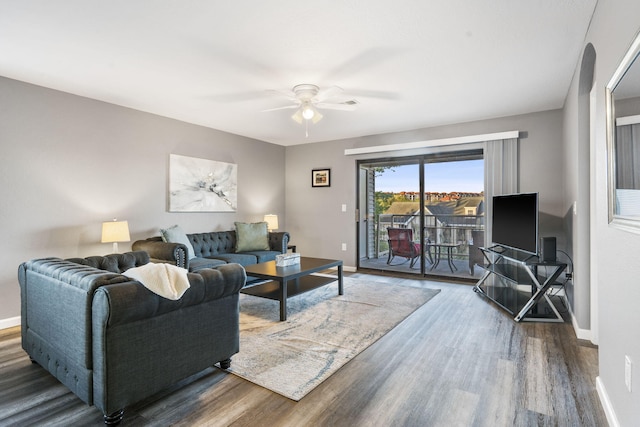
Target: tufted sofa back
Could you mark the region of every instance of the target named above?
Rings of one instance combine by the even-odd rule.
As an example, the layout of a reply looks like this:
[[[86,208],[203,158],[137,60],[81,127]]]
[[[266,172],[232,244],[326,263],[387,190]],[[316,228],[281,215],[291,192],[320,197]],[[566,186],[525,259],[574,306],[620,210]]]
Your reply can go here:
[[[236,246],[236,233],[234,229],[230,231],[211,232],[188,234],[186,234],[193,247],[195,256],[198,257],[209,257],[215,255],[227,253],[234,253]]]
[[[150,260],[149,254],[144,251],[135,251],[119,254],[111,254],[104,256],[92,256],[85,258],[70,258],[66,260],[79,264],[89,266],[114,273],[120,274],[131,268],[147,264]]]
[[[134,251],[144,251],[148,253],[152,262],[167,262],[193,271],[214,266],[226,262],[235,262],[243,265],[275,259],[275,253],[286,253],[290,236],[288,232],[268,232],[269,251],[249,251],[236,253],[237,235],[235,229],[226,231],[220,231],[185,234],[193,249],[194,257],[191,261],[187,256],[187,248],[184,243],[164,242],[161,236],[150,237],[144,240],[135,241],[132,245]],[[200,260],[218,260],[218,264],[195,262]],[[240,254],[242,257],[233,257]]]

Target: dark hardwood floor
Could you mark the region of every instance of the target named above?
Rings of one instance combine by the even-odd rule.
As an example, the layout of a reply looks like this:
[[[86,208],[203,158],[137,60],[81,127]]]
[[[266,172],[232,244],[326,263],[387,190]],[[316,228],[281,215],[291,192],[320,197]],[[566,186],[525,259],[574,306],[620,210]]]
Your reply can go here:
[[[442,289],[440,293],[385,336],[354,359],[300,401],[295,402],[213,367],[190,378],[161,394],[128,408],[122,425],[134,426],[492,426],[606,426],[607,422],[595,389],[597,370],[597,349],[589,343],[577,340],[570,324],[516,323],[501,310],[474,292],[469,285],[355,273],[350,277]],[[97,426],[102,425],[102,417],[98,410],[83,403],[37,365],[33,365],[21,348],[19,327],[0,331],[0,425]]]

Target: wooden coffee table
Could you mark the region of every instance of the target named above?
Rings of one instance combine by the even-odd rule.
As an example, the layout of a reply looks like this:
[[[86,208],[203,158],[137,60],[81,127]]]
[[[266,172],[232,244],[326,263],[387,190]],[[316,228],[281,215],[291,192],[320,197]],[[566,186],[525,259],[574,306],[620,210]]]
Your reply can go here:
[[[275,261],[250,265],[245,267],[247,275],[271,281],[244,288],[239,292],[250,295],[276,300],[280,302],[280,321],[286,320],[287,314],[286,302],[288,298],[310,291],[338,280],[338,294],[343,296],[343,264],[341,260],[301,257],[300,264],[278,268]],[[328,269],[333,267],[338,267],[338,276],[312,275],[312,273]]]

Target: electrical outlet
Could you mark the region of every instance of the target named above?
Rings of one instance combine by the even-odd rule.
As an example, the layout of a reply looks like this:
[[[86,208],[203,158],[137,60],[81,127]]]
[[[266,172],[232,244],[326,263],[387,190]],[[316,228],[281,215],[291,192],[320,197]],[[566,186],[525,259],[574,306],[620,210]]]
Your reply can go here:
[[[629,392],[632,392],[632,362],[629,356],[627,354],[625,357],[625,384]]]
[[[347,249],[347,245],[346,243],[342,243],[342,251],[346,251]]]

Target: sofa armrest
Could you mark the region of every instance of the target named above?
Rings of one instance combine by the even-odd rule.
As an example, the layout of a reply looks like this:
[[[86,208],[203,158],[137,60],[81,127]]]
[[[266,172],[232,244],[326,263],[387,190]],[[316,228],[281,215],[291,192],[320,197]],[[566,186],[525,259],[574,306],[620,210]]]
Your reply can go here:
[[[144,251],[148,253],[152,262],[159,262],[170,263],[183,268],[188,268],[187,248],[184,244],[178,243],[171,243],[160,240],[152,239],[134,241],[132,248],[133,251]]]
[[[21,294],[21,322],[22,346],[29,355],[80,396],[85,401],[89,401],[90,392],[87,388],[92,367],[91,340],[91,307],[95,290],[103,287],[132,281],[125,276],[58,258],[43,258],[22,263],[17,271]],[[69,383],[74,378],[61,376],[54,368],[56,362],[77,373],[79,379],[76,385]]]
[[[269,232],[269,243],[271,250],[280,252],[281,253],[287,253],[287,248],[289,241],[290,236],[288,232]]]

